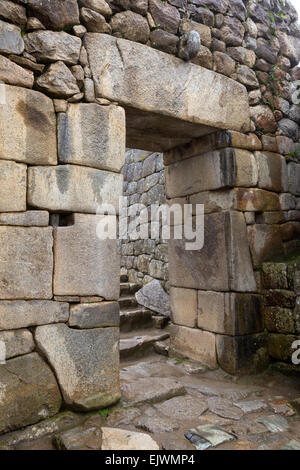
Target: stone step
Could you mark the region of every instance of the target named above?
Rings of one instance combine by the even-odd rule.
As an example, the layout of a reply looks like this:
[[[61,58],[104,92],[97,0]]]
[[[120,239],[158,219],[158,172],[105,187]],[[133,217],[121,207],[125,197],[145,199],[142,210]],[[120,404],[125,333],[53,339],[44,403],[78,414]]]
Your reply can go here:
[[[135,285],[137,284],[126,282],[121,282],[120,287],[121,297],[135,294],[139,289],[139,286]]]
[[[120,332],[131,332],[134,330],[138,330],[146,328],[152,328],[153,326],[152,316],[152,312],[146,309],[140,308],[135,308],[131,309],[128,309],[124,311],[121,311],[120,316]]]
[[[121,274],[120,277],[120,282],[123,283],[127,283],[128,281],[128,275],[126,274]]]
[[[154,344],[158,341],[162,341],[169,338],[169,333],[157,334],[157,330],[153,330],[147,331],[145,332],[141,332],[141,334],[133,336],[129,336],[125,334],[121,335],[120,346],[120,356],[121,360],[144,357],[154,352]]]
[[[120,311],[128,310],[128,308],[138,308],[138,304],[135,298],[136,297],[132,295],[131,296],[127,296],[121,297],[119,300]]]

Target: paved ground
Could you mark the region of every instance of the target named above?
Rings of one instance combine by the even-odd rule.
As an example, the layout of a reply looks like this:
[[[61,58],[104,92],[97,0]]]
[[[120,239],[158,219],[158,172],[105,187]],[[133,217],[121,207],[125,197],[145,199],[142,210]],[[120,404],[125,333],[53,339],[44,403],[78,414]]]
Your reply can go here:
[[[222,431],[229,432],[230,441],[209,449],[251,450],[280,449],[288,445],[300,448],[300,403],[295,402],[300,396],[299,379],[287,377],[270,371],[254,377],[234,378],[221,371],[208,371],[199,365],[152,355],[148,357],[142,362],[136,360],[122,365],[121,378],[123,398],[121,403],[111,409],[85,415],[71,412],[63,413],[58,417],[20,431],[0,437],[0,445],[10,448],[21,449],[54,449],[53,441],[58,446],[68,448],[97,449],[101,447],[100,428],[105,426],[147,433],[157,442],[161,449],[172,450],[195,450],[194,445],[186,438],[185,434],[198,445],[208,441],[199,440],[195,433],[207,438],[207,432],[212,436],[211,443],[223,436]],[[203,426],[196,430],[186,433],[198,426]],[[218,432],[212,429],[216,425]]]

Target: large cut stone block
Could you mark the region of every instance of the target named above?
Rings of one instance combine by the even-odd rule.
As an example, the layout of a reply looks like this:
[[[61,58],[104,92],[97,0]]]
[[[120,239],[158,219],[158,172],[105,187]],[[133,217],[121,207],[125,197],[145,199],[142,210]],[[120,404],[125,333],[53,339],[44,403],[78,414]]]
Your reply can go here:
[[[12,160],[37,165],[57,165],[56,120],[53,103],[49,98],[39,92],[17,87],[5,85],[5,105],[0,106],[0,159],[7,160]]]
[[[34,339],[33,341],[32,333],[26,329],[18,329],[20,330],[6,331],[0,332],[0,342],[4,342],[6,349],[6,360],[14,357],[30,353],[35,349]]]
[[[35,226],[40,227],[44,227],[49,225],[49,212],[46,211],[30,210],[22,212],[2,213],[0,215],[0,225],[7,225],[29,227]],[[26,187],[25,190],[26,192]]]
[[[58,296],[76,295],[83,296],[100,296],[108,300],[118,300],[119,296],[119,281],[120,259],[117,247],[117,240],[101,240],[97,235],[97,225],[100,223],[114,223],[116,219],[112,216],[95,216],[91,215],[75,214],[74,219],[74,225],[70,226],[55,228],[54,235],[54,258],[55,262],[54,277],[54,294]]]
[[[120,399],[119,373],[119,330],[115,328],[109,328],[82,330],[70,329],[64,324],[37,327],[35,335],[37,345],[46,356],[56,374],[66,404],[75,408],[82,410],[98,409],[112,405]]]
[[[288,187],[287,176],[287,170],[286,159],[280,155],[275,153],[267,152],[255,152],[255,156],[257,163],[259,176],[258,180],[258,184],[259,188],[266,189],[270,191],[281,192],[286,192]]]
[[[269,356],[267,346],[266,335],[262,333],[260,334],[241,336],[235,336],[217,335],[216,340],[218,362],[221,368],[230,374],[237,375],[247,375],[263,371],[269,365]]]
[[[118,302],[101,302],[97,303],[80,304],[71,307],[69,323],[69,326],[77,328],[84,329],[104,327],[118,327],[120,323],[120,308]]]
[[[119,208],[119,198],[122,194],[123,175],[109,172],[80,166],[70,165],[63,165],[55,167],[31,167],[28,171],[28,203],[34,207],[56,211],[65,211],[89,213],[96,213],[98,206],[102,204],[111,204],[117,212]]]
[[[254,267],[259,268],[263,262],[270,260],[273,258],[278,258],[284,254],[284,249],[279,225],[256,224],[248,227],[248,231],[249,243],[254,266]]]
[[[38,300],[28,301],[21,300],[17,301],[0,301],[0,330],[5,330],[18,329],[38,325],[63,322],[67,322],[69,317],[69,304],[64,302],[44,301],[36,301]]]
[[[246,226],[243,214],[236,212],[222,212],[204,216],[204,247],[200,250],[189,251],[185,249],[186,239],[178,240],[170,239],[169,244],[169,264],[170,284],[175,287],[181,287],[205,290],[249,292],[256,291],[256,287],[247,238]]]
[[[70,104],[66,113],[60,113],[58,119],[58,143],[59,161],[65,163],[70,163],[82,165],[104,170],[108,170],[119,172],[125,162],[125,114],[122,108],[115,106],[102,106],[92,103],[82,103],[80,104]]]
[[[52,249],[53,245],[52,228],[11,227],[1,226],[0,229],[0,299],[52,299],[52,293],[53,254]]]
[[[245,150],[227,148],[222,150],[209,152],[189,158],[188,162],[184,160],[178,161],[166,167],[165,173],[166,177],[166,188],[167,196],[171,198],[193,194],[204,191],[236,186],[250,187],[257,185],[257,169],[255,159],[252,153]]]
[[[26,193],[27,171],[26,165],[16,163],[2,160],[0,160],[0,212],[18,211],[22,211],[26,210]]]
[[[170,292],[171,310],[172,320],[175,324],[189,327],[193,328],[196,326],[197,312],[197,291],[190,289],[175,288],[171,288]]]
[[[216,347],[216,336],[212,333],[192,328],[188,328],[183,326],[171,325],[170,330],[171,343],[170,346],[170,356],[174,355],[191,359],[206,365],[211,368],[217,368]]]
[[[194,64],[188,63],[172,56],[144,45],[102,34],[87,33],[85,37],[85,43],[96,87],[96,95],[119,103],[131,109],[127,116],[128,146],[138,149],[137,143],[147,136],[144,142],[150,151],[155,143],[157,151],[160,142],[162,149],[166,150],[182,143],[190,141],[192,137],[197,137],[210,133],[213,128],[240,130],[248,130],[250,122],[247,91],[244,86],[226,77]],[[178,121],[185,121],[184,125],[179,125]]]
[[[263,332],[263,317],[261,309],[261,299],[258,295],[235,293],[221,293],[205,291],[198,291],[198,327],[215,333],[223,334],[232,336],[241,335],[246,335]]]
[[[5,365],[0,365],[0,378],[1,390],[0,413],[0,433],[6,432],[32,424],[36,423],[54,415],[59,411],[61,404],[61,395],[57,384],[54,375],[48,365],[41,359],[37,353],[33,353],[27,355],[9,360]]]

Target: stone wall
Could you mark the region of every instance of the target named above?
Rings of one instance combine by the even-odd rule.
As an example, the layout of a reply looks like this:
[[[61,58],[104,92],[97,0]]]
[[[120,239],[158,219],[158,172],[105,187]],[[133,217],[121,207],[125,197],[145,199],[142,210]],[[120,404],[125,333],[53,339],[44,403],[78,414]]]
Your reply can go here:
[[[124,196],[127,196],[129,222],[135,219],[135,210],[138,216],[140,212],[138,204],[142,204],[148,208],[148,214],[149,220],[148,227],[149,233],[151,229],[150,225],[151,207],[152,204],[166,204],[164,167],[162,154],[147,152],[139,150],[128,150],[126,153],[126,162],[122,169],[122,173],[124,177]],[[168,245],[167,240],[162,240],[161,236],[156,240],[152,239],[140,240],[122,240],[121,249],[121,263],[124,273],[128,275],[129,281],[141,286],[157,278],[168,291]],[[162,226],[161,218],[156,222],[160,223],[160,231]]]
[[[250,371],[249,363],[259,370],[268,363],[259,299],[261,293],[260,264],[280,253],[289,253],[299,248],[299,181],[300,177],[299,112],[295,82],[299,79],[300,31],[296,13],[288,1],[162,0],[65,0],[0,0],[0,79],[6,86],[0,85],[0,341],[5,344],[7,363],[0,366],[1,399],[0,408],[0,432],[16,428],[55,414],[62,405],[85,410],[107,406],[120,398],[118,371],[118,331],[119,261],[116,242],[96,238],[97,205],[105,201],[117,209],[122,189],[121,169],[125,153],[125,124],[127,147],[164,152],[167,198],[206,203],[206,250],[191,254],[173,239],[170,243],[170,279],[174,326],[173,350],[213,366],[218,364],[230,372]],[[184,303],[188,318],[182,318],[180,303]],[[115,221],[115,215],[106,215],[106,222]]]
[[[268,350],[273,363],[274,368],[285,373],[299,374],[299,365],[292,361],[292,355],[299,349],[299,345],[295,348],[292,347],[294,342],[300,340],[300,265],[299,260],[293,258],[289,261],[285,261],[274,263],[264,263],[262,269],[262,275],[264,294],[264,318],[266,330],[269,332],[268,339]]]

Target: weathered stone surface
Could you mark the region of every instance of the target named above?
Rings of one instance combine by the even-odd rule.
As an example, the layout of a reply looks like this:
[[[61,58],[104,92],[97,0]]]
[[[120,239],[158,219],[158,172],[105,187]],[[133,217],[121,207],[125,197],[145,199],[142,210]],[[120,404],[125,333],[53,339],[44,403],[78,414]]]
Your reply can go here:
[[[97,237],[98,224],[115,222],[114,216],[99,216],[76,214],[75,216],[74,225],[65,227],[56,227],[54,233],[54,257],[55,261],[54,280],[54,295],[61,295],[101,296],[107,300],[118,300],[119,296],[119,277],[120,261],[117,248],[117,240],[107,239],[103,240]]]
[[[243,41],[244,33],[245,32],[242,24],[237,18],[231,17],[226,16],[224,19],[223,25],[221,29],[221,36],[223,41],[229,46],[241,46]]]
[[[38,347],[46,356],[56,374],[65,401],[68,405],[81,410],[86,410],[104,408],[117,402],[120,398],[119,379],[119,357],[118,348],[119,332],[117,328],[110,328],[86,330],[79,330],[71,329],[63,324],[40,326],[36,329],[35,338]]]
[[[21,211],[26,210],[26,197],[27,169],[26,165],[8,161],[0,160],[0,212]]]
[[[290,363],[292,363],[292,356],[295,351],[292,347],[294,341],[299,340],[299,336],[283,334],[272,334],[274,333],[268,335],[268,350],[271,357],[275,359]]]
[[[52,29],[63,30],[64,28],[68,28],[74,25],[79,24],[79,12],[78,5],[76,0],[66,0],[62,2],[61,0],[51,0],[49,3],[49,0],[28,0],[29,12],[40,20],[47,29]]]
[[[71,429],[60,434],[55,437],[55,446],[60,450],[101,450],[102,438],[102,433],[100,429],[95,426],[82,425]]]
[[[118,37],[119,37],[133,41],[144,43],[146,43],[149,38],[150,34],[150,29],[147,20],[142,16],[138,14],[131,11],[126,11],[114,15],[111,21],[112,32]]]
[[[184,387],[174,378],[152,377],[144,377],[129,383],[124,383],[121,388],[122,392],[122,396],[125,401],[132,406],[134,405],[146,403],[151,404],[160,402],[181,395],[185,395],[186,391]]]
[[[56,138],[56,120],[52,101],[41,93],[34,91],[6,85],[5,92],[6,106],[0,106],[0,159],[11,160],[33,164],[48,165],[55,165],[57,161]]]
[[[185,326],[193,328],[196,326],[197,312],[197,291],[190,289],[174,288],[170,288],[171,314],[173,323],[178,325]]]
[[[103,97],[135,109],[127,118],[134,120],[127,125],[131,128],[138,126],[141,130],[144,124],[139,117],[141,111],[165,115],[164,122],[169,126],[167,116],[185,121],[221,128],[229,128],[234,130],[249,129],[249,111],[247,94],[244,87],[227,78],[192,64],[186,64],[180,60],[143,45],[105,35],[86,34],[85,43],[89,57],[92,71],[95,78],[96,96]],[[157,134],[162,133],[162,126],[156,123]],[[186,84],[186,75],[190,73],[190,86]],[[209,92],[212,81],[214,85],[214,95]],[[161,63],[162,59],[164,63],[164,71],[162,76]],[[177,126],[177,131],[180,135],[180,130]],[[201,134],[201,130],[194,131]]]
[[[91,167],[99,169],[120,172],[125,160],[125,114],[122,108],[114,106],[102,106],[95,104],[87,104],[70,104],[66,113],[61,113],[58,118],[58,145],[59,161],[65,163],[72,163]]]
[[[288,164],[288,180],[289,192],[290,192],[294,195],[300,195],[300,189],[299,185],[300,177],[300,164],[297,164],[293,162],[292,162]]]
[[[229,77],[234,73],[236,68],[236,64],[234,60],[230,58],[228,54],[218,51],[213,52],[214,64],[214,70],[219,73],[223,74]]]
[[[256,285],[254,277],[247,238],[245,220],[242,214],[235,212],[224,212],[204,216],[204,247],[200,250],[193,250],[189,251],[185,249],[186,240],[177,240],[171,239],[169,242],[169,266],[170,282],[171,286],[206,290],[211,289],[218,291],[224,291],[231,290],[245,292],[251,292],[256,291]]]
[[[179,42],[179,38],[173,34],[167,32],[160,29],[155,29],[157,30],[152,31],[150,36],[151,46],[154,48],[167,53],[170,54],[176,55],[177,51],[177,47]]]
[[[13,213],[0,213],[0,225],[7,225],[29,227],[33,226],[40,227],[45,227],[49,225],[49,213],[46,211],[25,211],[27,212]]]
[[[204,210],[205,214],[207,214],[215,212],[226,211],[235,209],[236,204],[235,201],[235,193],[233,190],[223,189],[225,190],[210,191],[206,191],[191,195],[189,199],[190,204],[204,204]]]
[[[276,306],[289,308],[293,309],[295,306],[296,295],[295,292],[289,290],[279,289],[270,289],[265,292],[264,299],[264,301],[266,306]]]
[[[170,356],[177,356],[197,361],[213,369],[217,367],[216,346],[216,338],[214,334],[209,332],[183,326],[171,325],[170,330],[171,337],[170,350]]]
[[[64,322],[68,321],[69,315],[69,308],[68,303],[48,301],[40,301],[36,300],[30,301],[25,301],[22,300],[18,301],[0,301],[0,330],[7,330],[24,328],[39,325],[54,323]]]
[[[5,22],[0,19],[0,53],[11,54],[21,54],[24,50],[24,42],[21,35],[21,29],[17,26]]]
[[[210,411],[215,414],[224,418],[236,420],[240,420],[243,416],[244,412],[236,406],[233,405],[229,400],[217,397],[212,397],[207,400]]]
[[[50,65],[46,72],[39,77],[36,82],[39,88],[50,95],[54,97],[61,98],[67,98],[76,94],[80,92],[76,79],[64,62],[59,61]]]
[[[276,153],[266,152],[255,152],[255,156],[257,164],[258,170],[258,187],[265,189],[272,191],[281,192],[287,191],[287,167],[285,158]]]
[[[142,416],[135,421],[135,426],[138,428],[151,433],[164,433],[168,432],[169,433],[179,428],[178,424],[174,421],[165,417],[159,416]]]
[[[76,0],[67,0],[62,2],[59,0],[51,0],[51,2],[48,0],[28,0],[29,12],[34,16],[40,20],[48,29],[64,29],[79,23],[79,12],[77,2]]]
[[[61,61],[71,65],[78,63],[81,45],[81,41],[80,38],[73,36],[63,31],[58,32],[48,31],[38,31],[27,34],[24,38],[26,49],[27,52],[35,57],[40,62],[46,63],[50,62]]]
[[[80,13],[81,14],[81,18],[86,28],[89,32],[98,33],[106,33],[111,34],[111,27],[106,21],[105,17],[101,14],[88,8],[81,8]]]
[[[263,317],[261,309],[261,298],[255,295],[247,294],[220,293],[205,291],[198,291],[198,327],[202,329],[216,333],[234,336],[239,335],[244,335],[261,332],[263,329]]]
[[[202,398],[198,398],[194,396],[183,396],[181,397],[175,397],[168,400],[160,404],[156,404],[155,407],[159,412],[166,416],[169,416],[173,419],[178,422],[183,418],[186,420],[200,420],[201,415],[205,412],[208,408],[207,400]]]
[[[232,47],[227,49],[227,52],[231,58],[238,62],[251,68],[253,68],[255,64],[256,58],[254,51],[247,49],[243,47]]]
[[[24,87],[28,88],[32,88],[34,80],[34,76],[33,72],[27,70],[19,66],[10,60],[0,55],[0,80],[5,83]]]
[[[264,315],[265,326],[269,332],[277,333],[281,333],[285,334],[290,333],[292,334],[296,332],[295,329],[295,323],[294,316],[292,310],[280,307],[265,307],[263,311]]]
[[[32,352],[35,348],[35,346],[31,332],[25,329],[18,329],[20,330],[6,331],[0,332],[0,341],[4,343],[6,347],[6,360],[18,356],[26,354]]]
[[[274,115],[272,111],[268,106],[263,105],[259,105],[250,108],[250,114],[253,119],[256,126],[258,130],[260,130],[264,132],[275,132],[277,129],[277,124]]]
[[[280,211],[280,204],[278,194],[263,190],[254,188],[250,189],[238,188],[234,190],[236,195],[236,208],[241,211],[254,211],[258,212],[271,211]]]
[[[21,5],[20,5],[8,0],[2,0],[0,6],[0,17],[1,17],[10,22],[18,25],[22,28],[25,28],[27,22],[26,9]]]
[[[155,312],[168,316],[170,315],[170,299],[168,294],[166,293],[161,284],[159,280],[153,280],[138,291],[135,295],[137,302],[147,308]]]
[[[159,450],[159,446],[149,435],[142,433],[114,428],[102,427],[102,450],[107,450],[111,451],[120,450]]]
[[[252,256],[254,267],[260,267],[263,262],[271,259],[275,257],[278,257],[284,254],[283,245],[279,226],[274,225],[260,224],[256,224],[248,227],[248,233],[250,248]]]
[[[158,24],[162,29],[168,32],[176,34],[178,30],[180,19],[180,15],[177,9],[173,6],[167,3],[164,3],[159,0],[149,0],[149,10],[157,26]]]
[[[287,265],[284,263],[264,263],[262,266],[262,278],[264,287],[268,289],[288,289]]]
[[[0,227],[0,299],[52,299],[52,284],[53,256],[52,249],[53,245],[52,228],[37,228],[3,227]]]
[[[208,69],[212,69],[213,67],[213,57],[211,51],[205,46],[201,45],[199,51],[197,55],[193,60],[192,58],[192,63]]]
[[[118,212],[119,198],[122,194],[122,186],[123,176],[117,174],[90,168],[71,165],[61,165],[56,167],[30,167],[28,171],[28,201],[31,206],[43,209],[48,209],[52,211],[67,211],[89,213],[96,213],[98,207],[102,204],[112,204]]]
[[[291,60],[292,65],[296,65],[299,64],[300,58],[300,39],[299,37],[289,36],[284,32],[279,32],[278,34],[278,38],[280,45],[280,50],[283,55],[287,57]]]
[[[193,30],[186,33],[182,36],[181,36],[178,49],[178,56],[182,59],[188,61],[196,57],[197,55],[200,50],[201,43],[200,36],[198,32]]]
[[[2,388],[0,410],[0,432],[7,432],[39,421],[52,416],[59,411],[61,404],[61,396],[54,376],[50,369],[42,359],[35,353],[31,354],[9,360],[5,365],[0,365],[0,373]]]
[[[71,307],[70,314],[69,322],[68,323],[70,327],[74,327],[82,329],[110,327],[115,327],[119,326],[120,320],[120,310],[118,302],[103,302],[97,303],[82,304]]]
[[[217,335],[216,341],[218,361],[221,368],[231,374],[236,374],[247,375],[259,372],[265,369],[268,365],[269,361],[269,357],[267,349],[266,337],[262,332],[262,334],[243,336],[237,336]]]
[[[80,0],[80,5],[87,8],[91,9],[101,14],[106,17],[110,17],[112,15],[112,11],[108,3],[104,0]]]

